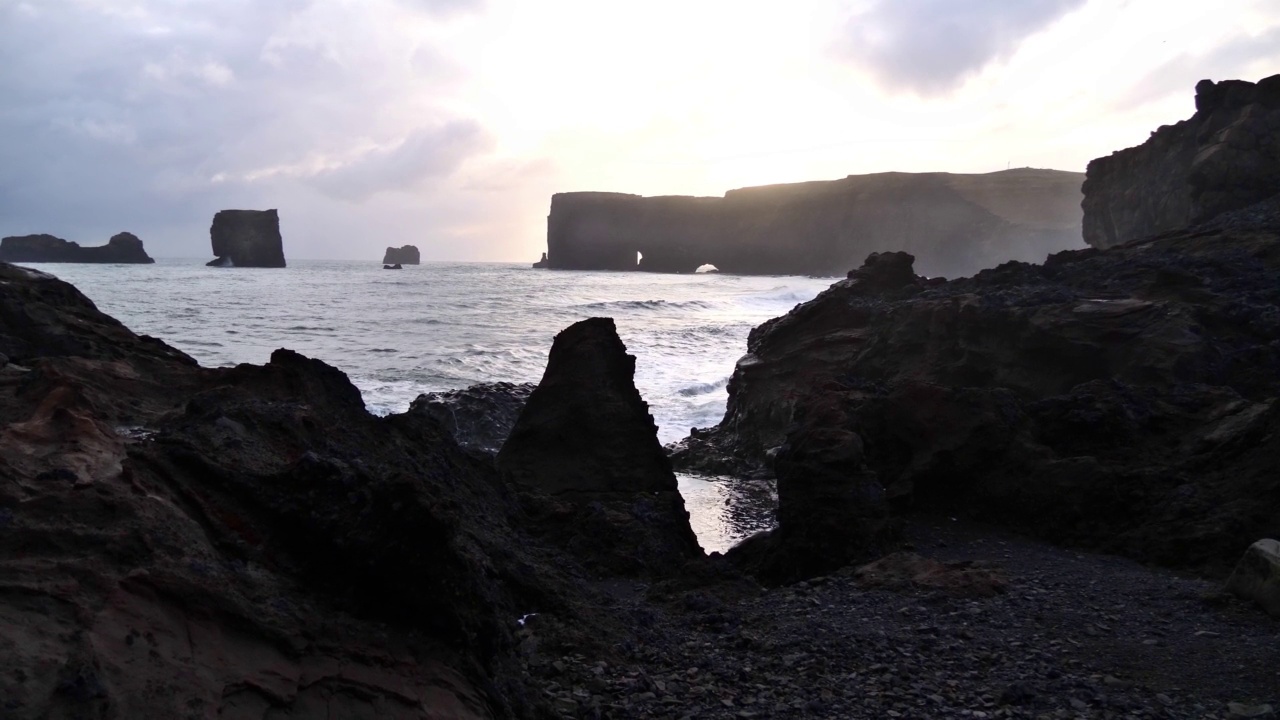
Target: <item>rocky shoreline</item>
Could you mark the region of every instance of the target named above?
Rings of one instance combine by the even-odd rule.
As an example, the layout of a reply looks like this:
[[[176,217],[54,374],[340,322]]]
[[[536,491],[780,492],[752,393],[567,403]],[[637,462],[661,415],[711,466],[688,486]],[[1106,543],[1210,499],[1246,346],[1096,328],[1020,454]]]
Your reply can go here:
[[[819,297],[756,329],[732,380],[726,420],[665,452],[634,381],[635,365],[609,317],[578,321],[556,336],[537,387],[496,385],[420,398],[407,413],[374,417],[343,371],[283,348],[266,364],[207,369],[160,340],[132,333],[67,283],[33,270],[0,263],[0,714],[5,717],[376,718],[1271,718],[1280,706],[1280,625],[1253,604],[1223,593],[1223,580],[1253,541],[1280,533],[1280,195],[1199,224],[1110,248],[1060,252],[1041,265],[1012,262],[955,282],[918,277],[906,252],[877,253]],[[777,478],[777,528],[710,556],[698,548],[672,466]],[[1261,594],[1280,587],[1264,558],[1241,566]]]

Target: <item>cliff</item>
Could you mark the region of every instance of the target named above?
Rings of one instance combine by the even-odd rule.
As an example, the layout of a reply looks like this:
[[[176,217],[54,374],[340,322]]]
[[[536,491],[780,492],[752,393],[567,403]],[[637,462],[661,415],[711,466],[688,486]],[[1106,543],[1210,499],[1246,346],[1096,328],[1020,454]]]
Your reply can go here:
[[[210,230],[212,250],[217,259],[209,262],[209,266],[258,267],[286,267],[277,209],[263,210],[222,210],[215,214]]]
[[[918,269],[929,275],[967,275],[1010,259],[1040,261],[1050,252],[1081,246],[1080,173],[1047,170],[1019,169],[985,174],[895,173],[853,176],[840,180],[745,188],[727,192],[724,197],[645,197],[618,193],[578,192],[553,195],[548,222],[547,267],[562,269],[629,270],[692,272],[705,263],[727,273],[842,275],[873,251],[905,250],[917,255]]]
[[[420,264],[420,253],[418,248],[413,245],[406,245],[399,248],[387,247],[382,262],[384,264],[416,265]]]
[[[1280,192],[1280,74],[1255,83],[1233,80],[1215,83],[1206,79],[1196,85],[1196,111],[1191,118],[1156,130],[1145,143],[1089,162],[1083,189],[1083,237],[1087,244],[1102,248],[1208,220],[1224,212],[1248,206]]]
[[[82,247],[77,243],[46,234],[6,237],[0,240],[0,262],[37,263],[114,263],[147,264],[155,261],[147,255],[140,239],[127,231],[113,236],[104,246]]]

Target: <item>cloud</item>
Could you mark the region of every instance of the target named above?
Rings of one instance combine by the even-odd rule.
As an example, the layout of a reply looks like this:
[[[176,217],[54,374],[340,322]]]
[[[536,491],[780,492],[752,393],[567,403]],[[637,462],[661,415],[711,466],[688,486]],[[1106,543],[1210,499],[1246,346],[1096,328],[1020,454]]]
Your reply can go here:
[[[137,0],[126,5],[102,0],[42,0],[38,3],[0,3],[0,161],[0,235],[49,231],[92,243],[121,228],[136,231],[153,247],[146,228],[183,228],[171,247],[157,247],[154,254],[202,255],[209,217],[223,207],[280,207],[282,214],[306,212],[308,206],[334,196],[357,204],[386,191],[419,189],[458,170],[466,159],[492,149],[490,133],[476,120],[456,110],[445,92],[462,72],[430,44],[430,16],[478,6],[471,0],[368,0],[364,2],[217,0]]]
[[[360,201],[382,191],[409,191],[415,189],[423,180],[450,175],[467,159],[490,148],[493,141],[482,127],[474,121],[456,121],[437,128],[417,130],[399,142],[389,147],[372,149],[344,164],[322,170],[311,176],[310,181],[329,195],[349,201]]]
[[[873,0],[847,19],[836,47],[837,55],[867,70],[881,85],[891,90],[908,90],[921,95],[943,94],[959,86],[967,78],[989,64],[1009,57],[1027,36],[1047,27],[1067,13],[1083,5],[1085,0]]]
[[[1255,81],[1274,73],[1280,65],[1280,25],[1254,35],[1238,35],[1201,54],[1181,54],[1157,67],[1137,82],[1126,88],[1111,105],[1115,110],[1129,110],[1177,94],[1189,97],[1194,86],[1201,79],[1221,80],[1236,79]],[[1259,67],[1253,75],[1248,74],[1255,65]]]

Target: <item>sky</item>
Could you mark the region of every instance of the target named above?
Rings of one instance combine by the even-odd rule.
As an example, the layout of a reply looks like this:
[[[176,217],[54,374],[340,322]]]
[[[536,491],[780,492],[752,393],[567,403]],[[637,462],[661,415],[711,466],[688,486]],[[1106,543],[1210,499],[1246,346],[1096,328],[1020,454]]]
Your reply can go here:
[[[988,172],[1017,166],[1083,171],[1089,160],[1143,142],[1152,130],[1192,115],[1194,83],[1203,78],[1256,80],[1280,72],[1280,2],[1270,0],[563,0],[0,0],[0,236],[45,232],[93,246],[126,229],[140,236],[155,257],[211,257],[208,230],[214,212],[223,208],[278,209],[288,258],[379,260],[386,245],[416,244],[425,260],[532,261],[545,249],[545,220],[552,193],[583,190],[718,196],[730,188],[888,171]]]

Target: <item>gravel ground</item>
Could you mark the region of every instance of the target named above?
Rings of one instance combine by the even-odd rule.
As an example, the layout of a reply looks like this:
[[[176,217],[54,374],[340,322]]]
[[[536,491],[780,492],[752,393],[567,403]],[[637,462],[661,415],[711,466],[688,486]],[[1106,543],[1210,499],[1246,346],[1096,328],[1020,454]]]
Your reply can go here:
[[[1219,584],[1147,568],[1123,559],[1075,552],[944,519],[915,521],[907,533],[914,551],[942,561],[976,561],[976,567],[994,569],[1008,581],[1004,592],[990,597],[958,597],[943,591],[912,587],[896,591],[863,588],[848,571],[795,586],[766,592],[739,578],[665,583],[652,588],[631,582],[599,586],[612,606],[601,610],[625,619],[636,637],[601,654],[529,652],[526,664],[563,717],[608,718],[1180,718],[1274,717],[1280,702],[1280,623],[1218,593]],[[534,619],[522,630],[531,649],[540,633],[555,633]]]

